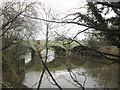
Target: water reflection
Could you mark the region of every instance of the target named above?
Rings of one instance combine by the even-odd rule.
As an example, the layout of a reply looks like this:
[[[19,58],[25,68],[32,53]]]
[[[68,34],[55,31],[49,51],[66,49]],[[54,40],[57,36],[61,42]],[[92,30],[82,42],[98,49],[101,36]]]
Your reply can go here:
[[[81,68],[79,68],[73,69],[74,74],[75,74],[78,81],[83,85],[85,80],[85,75],[87,78],[84,87],[87,88],[105,87],[106,88],[118,88],[118,68],[117,64],[107,65],[102,64],[98,63],[96,63],[92,61],[85,59],[87,60],[82,59],[78,60],[79,59],[69,58],[71,57],[67,58],[67,57],[62,60],[53,60],[55,55],[54,56],[54,51],[48,50],[48,57],[47,62],[49,62],[50,66],[56,68],[57,66],[61,66],[65,64],[67,62],[65,62],[67,59],[69,62],[73,61],[72,64],[79,66],[81,66]],[[66,70],[58,70],[60,71],[51,72],[54,77],[63,89],[64,88],[78,88],[78,84],[77,86],[75,82],[73,82],[73,81],[69,74],[70,73]],[[31,72],[27,72],[25,75],[25,79],[23,83],[27,86],[31,88],[33,85],[33,88],[37,88],[37,85],[39,84],[36,84],[39,80],[41,73],[42,72],[33,71]],[[53,84],[53,82],[47,73],[44,76],[42,83],[41,88],[57,88],[56,86],[51,84],[51,81]],[[44,61],[45,59],[45,54],[46,50],[43,50],[41,53]],[[30,61],[28,58],[30,54],[26,54],[26,63]],[[79,63],[84,61],[84,64]],[[53,62],[50,62],[51,60]],[[62,64],[59,63],[62,62]],[[73,59],[71,60],[68,59]],[[55,66],[54,64],[55,62]],[[72,67],[71,65],[70,67]],[[32,76],[32,80],[31,78]]]
[[[97,81],[101,87],[102,86],[103,86],[107,88],[118,88],[118,81],[119,83],[118,79],[119,81],[118,76],[118,65],[116,64],[112,64],[114,65],[107,65],[103,67],[96,68],[92,69],[88,69],[88,71],[87,71],[90,76],[94,77],[95,81]]]
[[[66,70],[62,70],[60,71],[52,72],[52,74],[62,88],[77,88],[81,86],[78,85],[76,85],[78,84],[74,82],[70,76],[68,71]],[[29,72],[27,73],[26,73],[24,82],[23,83],[27,86],[31,88],[31,87],[33,88],[37,88],[38,84],[35,83],[38,82],[41,74],[41,72]],[[44,75],[44,77],[42,83],[41,88],[57,88],[56,86],[51,84],[50,82],[54,83],[51,79],[47,73]],[[99,86],[95,80],[93,80],[93,78],[87,74],[86,73],[87,79],[85,84],[85,88],[94,88],[95,86],[99,87]],[[82,69],[78,68],[80,69],[74,69],[73,71],[76,75],[77,80],[82,84],[84,83],[85,79],[86,78],[82,75],[80,75],[81,72],[82,74],[83,70],[85,73],[85,69]],[[30,78],[32,77],[33,79]],[[78,73],[79,72],[79,75]]]

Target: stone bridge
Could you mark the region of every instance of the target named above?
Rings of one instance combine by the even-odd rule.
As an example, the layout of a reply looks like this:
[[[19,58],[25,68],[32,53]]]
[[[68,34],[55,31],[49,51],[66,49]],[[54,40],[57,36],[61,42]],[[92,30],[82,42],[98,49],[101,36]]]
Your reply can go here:
[[[77,56],[83,56],[81,57],[86,56],[93,56],[93,53],[91,53],[92,51],[88,48],[86,46],[82,46],[78,45],[80,46],[74,46],[73,48],[67,49],[64,48],[60,46],[49,46],[54,49],[55,53],[55,57],[63,57],[71,55],[76,57]]]
[[[69,56],[76,57],[89,57],[100,58],[104,58],[104,55],[100,54],[101,53],[96,53],[95,51],[91,49],[86,46],[77,45],[79,46],[75,46],[69,49],[68,50],[60,46],[50,46],[54,49],[55,53],[55,57],[60,57],[58,58],[63,57]],[[98,48],[98,50],[99,50],[99,49]]]
[[[85,46],[82,46],[75,42],[69,43],[71,44],[66,44],[66,42],[55,42],[51,41],[50,44],[48,42],[48,47],[51,51],[52,50],[54,49],[55,53],[55,57],[64,57],[68,55],[71,55],[76,57],[77,56],[83,56],[87,57],[88,56],[93,56],[91,57],[95,56],[98,57],[101,55],[99,54],[94,51],[90,49]],[[99,50],[99,49],[103,48],[103,46],[99,47],[98,50],[98,51],[102,51],[104,50]],[[33,57],[34,55],[34,51],[32,51]],[[80,42],[80,43],[84,44],[81,42]],[[44,49],[41,47],[40,47],[40,48]],[[43,46],[45,46],[44,44]],[[109,53],[108,51],[107,53]]]
[[[66,49],[65,49],[60,46],[50,46],[50,48],[53,48],[55,52],[55,57],[65,57],[66,55]]]

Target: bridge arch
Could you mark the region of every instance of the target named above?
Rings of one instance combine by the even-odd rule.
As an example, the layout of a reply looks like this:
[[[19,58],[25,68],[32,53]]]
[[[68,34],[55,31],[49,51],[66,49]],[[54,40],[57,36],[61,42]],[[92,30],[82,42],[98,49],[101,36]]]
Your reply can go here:
[[[65,57],[66,55],[66,50],[60,46],[57,46],[53,45],[49,47],[52,48],[53,48],[55,52],[55,57]]]
[[[71,54],[74,56],[86,56],[90,55],[91,50],[85,46],[84,46],[78,45],[80,46],[76,46],[71,49]]]

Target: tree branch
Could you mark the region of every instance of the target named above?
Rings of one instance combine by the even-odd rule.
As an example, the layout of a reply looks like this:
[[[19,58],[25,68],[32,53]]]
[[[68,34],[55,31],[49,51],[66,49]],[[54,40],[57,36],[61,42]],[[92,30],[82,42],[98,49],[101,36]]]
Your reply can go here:
[[[104,5],[110,7],[114,7],[120,9],[120,6],[111,4],[106,2],[95,2],[98,4]]]

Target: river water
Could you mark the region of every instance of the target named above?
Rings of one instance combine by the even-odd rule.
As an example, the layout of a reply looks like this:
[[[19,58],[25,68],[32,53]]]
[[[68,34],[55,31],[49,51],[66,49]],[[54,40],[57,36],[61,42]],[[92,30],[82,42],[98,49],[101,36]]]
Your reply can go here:
[[[60,71],[52,72],[52,76],[53,75],[55,79],[59,84],[62,88],[76,88],[80,87],[78,84],[73,81],[68,71],[66,70],[62,70]],[[78,81],[83,85],[84,83],[84,87],[87,88],[91,88],[100,87],[96,81],[95,81],[93,77],[92,77],[87,74],[86,73],[84,77],[84,75],[80,75],[84,72],[85,72],[85,69],[81,68],[77,69],[74,69],[73,72],[76,76],[74,76],[73,74],[74,79],[75,77],[77,78],[77,82]],[[38,84],[39,83],[36,84],[37,81],[38,83],[41,74],[41,72],[33,72],[35,71],[26,73],[24,82],[23,83],[27,86],[31,88],[37,88]],[[57,86],[51,84],[50,82],[54,83],[51,78],[50,78],[48,73],[45,73],[42,83],[41,88],[57,88]],[[32,80],[31,78],[32,76]]]
[[[83,68],[85,67],[81,68],[76,68],[71,70],[73,71],[71,72],[74,79],[76,80],[86,88],[101,88],[105,87],[114,88],[118,87],[117,84],[118,77],[117,72],[118,74],[117,67],[116,65],[113,66],[109,66],[97,68],[89,69]],[[62,88],[76,88],[81,87],[75,82],[74,82],[70,75],[70,73],[66,70],[61,70],[57,71],[51,72],[56,81],[57,81]],[[41,73],[40,71],[28,71],[30,72],[26,72],[25,77],[25,81],[24,79],[23,84],[29,87],[30,88],[37,88],[39,79],[40,79]],[[55,83],[53,81],[47,72],[44,75],[41,86],[41,88],[57,88],[57,86],[56,86],[51,83]],[[48,52],[48,57],[47,62],[49,62],[53,60],[54,58],[54,52],[50,50]],[[27,64],[30,60],[30,54],[26,54],[26,59],[29,59],[27,60],[26,61]],[[45,51],[44,49],[41,53],[44,58],[45,52]]]

